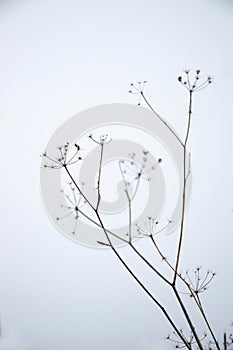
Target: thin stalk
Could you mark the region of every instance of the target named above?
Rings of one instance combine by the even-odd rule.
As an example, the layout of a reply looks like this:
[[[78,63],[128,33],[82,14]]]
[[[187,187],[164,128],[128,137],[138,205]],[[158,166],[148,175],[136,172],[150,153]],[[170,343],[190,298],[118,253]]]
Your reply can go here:
[[[171,286],[171,282],[162,274],[141,254],[135,247],[132,243],[132,236],[131,232],[132,220],[132,213],[131,208],[132,200],[129,195],[126,185],[125,186],[125,192],[128,200],[129,214],[129,241],[128,243],[129,245],[139,257],[164,281]]]
[[[81,215],[82,215],[91,222],[97,226],[102,229],[101,225],[89,216],[83,211],[79,209],[80,210],[78,210]],[[127,240],[123,238],[111,231],[107,229],[106,230],[108,233],[109,234],[123,242],[128,244],[128,240]]]
[[[129,195],[127,188],[125,188],[125,192],[128,200],[128,205],[129,217],[128,221],[129,221],[129,241],[130,245],[132,241],[132,233],[131,229],[132,225],[132,210],[131,206],[132,202]]]
[[[77,189],[84,199],[93,210],[95,210],[95,208],[87,198],[76,182],[73,177],[68,168],[67,169],[67,165],[65,163],[64,167],[67,173]]]
[[[224,350],[227,350],[227,339],[226,332],[224,332]]]
[[[186,200],[186,162],[187,144],[190,131],[191,122],[192,110],[192,98],[193,90],[189,91],[189,104],[188,119],[188,123],[186,132],[185,141],[183,145],[183,184],[182,203],[181,220],[180,229],[179,240],[176,259],[175,266],[174,276],[173,281],[173,285],[175,286],[180,257],[182,243],[184,228],[184,219]]]
[[[214,341],[215,345],[218,350],[221,350],[218,342],[212,329],[205,313],[201,303],[200,299],[198,295],[196,295],[194,296],[198,298],[196,299],[195,297],[194,299],[204,319],[210,333]]]
[[[103,154],[103,148],[104,144],[102,143],[100,144],[101,148],[100,156],[99,169],[97,185],[97,199],[96,210],[98,210],[100,203],[101,198],[100,189],[100,182],[102,166]]]
[[[156,269],[155,269],[153,265],[151,265],[149,261],[137,250],[133,244],[129,244],[130,246],[141,259],[156,273],[161,279],[169,285],[172,286],[172,283],[163,275]]]
[[[158,117],[161,121],[171,132],[179,142],[183,147],[183,143],[182,141],[178,136],[176,133],[163,118],[159,115],[158,114],[154,109],[145,96],[142,90],[141,92],[140,92],[143,99],[152,112],[157,116],[158,116]]]
[[[175,286],[173,285],[172,287],[176,297],[180,305],[186,319],[189,325],[193,335],[197,343],[200,350],[204,350],[203,346],[202,345],[198,335],[193,324],[189,315],[185,307]]]
[[[174,271],[174,268],[173,267],[167,259],[163,254],[155,241],[155,240],[152,234],[149,236],[153,243],[153,244],[161,257],[163,261],[165,261],[170,268]]]

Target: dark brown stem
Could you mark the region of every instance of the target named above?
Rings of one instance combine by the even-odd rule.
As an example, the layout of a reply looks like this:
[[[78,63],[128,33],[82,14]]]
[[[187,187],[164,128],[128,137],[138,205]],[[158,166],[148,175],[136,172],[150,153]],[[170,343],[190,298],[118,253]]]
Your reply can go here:
[[[227,350],[227,339],[226,332],[224,332],[224,350]]]

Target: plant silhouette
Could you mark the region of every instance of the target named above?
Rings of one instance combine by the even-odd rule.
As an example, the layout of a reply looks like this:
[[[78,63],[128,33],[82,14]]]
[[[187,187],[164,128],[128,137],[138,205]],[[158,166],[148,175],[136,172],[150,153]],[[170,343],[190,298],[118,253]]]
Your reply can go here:
[[[62,205],[62,209],[67,211],[64,215],[58,216],[56,220],[65,220],[69,215],[74,215],[74,227],[72,233],[78,235],[78,220],[82,218],[89,221],[97,227],[102,229],[104,239],[97,241],[100,246],[110,248],[115,256],[152,301],[159,309],[172,328],[172,332],[166,338],[177,348],[195,349],[204,350],[221,349],[228,350],[232,349],[233,341],[232,334],[224,334],[222,341],[218,340],[211,324],[207,317],[200,295],[207,290],[216,274],[208,269],[205,273],[202,267],[197,267],[193,270],[188,270],[183,275],[180,271],[180,264],[184,233],[185,209],[187,198],[187,183],[190,172],[190,161],[187,147],[190,135],[193,106],[193,96],[204,89],[212,83],[210,75],[203,79],[199,69],[193,72],[186,68],[183,75],[178,77],[178,81],[188,94],[188,114],[186,130],[182,139],[161,116],[159,118],[175,137],[182,147],[183,155],[183,173],[181,219],[179,224],[177,244],[173,261],[167,258],[166,254],[160,246],[157,237],[172,223],[169,219],[163,224],[155,217],[149,215],[144,225],[134,222],[132,204],[137,195],[142,181],[153,181],[153,176],[156,176],[156,171],[161,165],[163,161],[161,157],[154,163],[150,157],[150,152],[146,149],[140,154],[133,153],[129,155],[129,160],[119,160],[118,164],[123,184],[123,189],[127,203],[128,221],[127,230],[122,237],[118,235],[104,224],[100,209],[102,197],[102,174],[104,151],[112,139],[107,135],[101,135],[97,137],[92,134],[88,135],[90,142],[94,142],[99,148],[98,171],[95,190],[95,201],[91,201],[86,194],[84,183],[79,182],[70,169],[71,165],[82,162],[81,147],[77,144],[72,145],[68,144],[58,146],[58,154],[56,158],[51,157],[46,151],[42,154],[45,161],[44,168],[54,170],[62,168],[68,179],[68,190],[61,189],[67,201],[67,206]],[[165,303],[160,301],[156,293],[151,291],[137,274],[112,241],[113,237],[129,247],[130,251],[137,256],[148,269],[154,273],[154,277],[162,281],[164,289],[170,289],[179,307],[179,312],[184,318],[185,323],[182,327],[177,320],[172,316],[169,309]],[[169,272],[165,273],[138,248],[137,242],[142,239],[147,239],[151,244],[155,252],[165,265]],[[144,91],[147,81],[131,83],[129,93],[138,96],[138,106],[144,103],[152,112],[157,114],[145,95]],[[187,303],[191,303],[200,316],[204,330],[200,332],[200,326],[196,323]]]

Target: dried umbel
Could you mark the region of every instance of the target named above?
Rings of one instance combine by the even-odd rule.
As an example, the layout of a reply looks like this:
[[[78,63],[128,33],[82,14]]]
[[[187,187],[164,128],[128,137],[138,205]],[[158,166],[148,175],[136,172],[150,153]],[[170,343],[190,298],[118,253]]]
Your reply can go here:
[[[180,76],[178,77],[178,81],[190,92],[197,92],[202,90],[206,88],[207,86],[213,82],[213,80],[211,76],[207,76],[206,78],[202,78],[201,73],[201,72],[199,69],[194,72],[193,77],[189,69],[185,69],[184,71],[185,75],[184,76]]]

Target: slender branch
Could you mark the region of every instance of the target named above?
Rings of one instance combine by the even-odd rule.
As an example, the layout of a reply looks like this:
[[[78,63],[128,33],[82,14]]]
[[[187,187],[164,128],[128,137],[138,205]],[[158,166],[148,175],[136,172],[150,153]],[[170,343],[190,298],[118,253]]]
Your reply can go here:
[[[97,189],[97,197],[98,195],[97,199],[96,210],[98,210],[100,203],[101,198],[100,189],[100,181],[102,168],[103,152],[104,144],[102,143],[100,143],[101,149],[100,155],[99,170],[98,174]]]
[[[161,279],[169,285],[171,286],[173,284],[162,274],[152,265],[150,263],[135,247],[132,243],[128,245],[130,245],[130,246],[141,259],[156,273]]]
[[[141,92],[140,92],[143,99],[147,105],[154,114],[156,114],[156,115],[161,121],[171,132],[179,142],[183,147],[183,143],[182,141],[176,133],[163,118],[159,115],[158,114],[154,109],[145,96],[142,90]]]
[[[202,345],[198,335],[193,324],[189,315],[184,305],[176,288],[175,285],[172,285],[173,290],[178,301],[180,305],[186,319],[189,325],[195,339],[198,345],[200,350],[204,350],[203,346]]]
[[[131,230],[132,224],[132,202],[129,195],[127,188],[126,187],[125,191],[128,201],[128,205],[129,217],[128,222],[129,220],[129,242],[131,245],[132,239],[132,234]]]
[[[183,236],[184,228],[184,222],[186,199],[186,158],[187,148],[186,148],[190,131],[191,120],[192,112],[192,98],[193,92],[191,89],[189,92],[189,103],[188,122],[187,129],[185,139],[185,141],[183,145],[183,184],[182,203],[181,220],[180,229],[179,240],[176,259],[175,266],[174,276],[173,281],[173,285],[175,285],[176,281],[178,268],[179,264],[181,249]]]
[[[132,202],[135,197],[137,193],[141,177],[140,175],[138,178],[136,178],[137,181],[133,195],[131,196],[131,200]],[[119,167],[123,181],[124,181],[125,189],[127,189],[127,182],[125,178],[123,170],[121,165],[121,161],[119,161]],[[143,169],[142,167],[141,167],[139,172],[142,173]]]
[[[91,222],[97,226],[102,229],[101,225],[89,216],[86,213],[79,209],[79,213],[82,215]],[[109,234],[114,237],[127,244],[128,244],[128,240],[125,239],[116,234],[108,229],[105,230],[109,233],[107,234]]]
[[[68,168],[66,164],[63,165],[63,166],[65,169],[67,173],[77,189],[84,199],[93,210],[95,210],[95,208],[87,198],[76,182],[73,177]]]
[[[224,332],[224,344],[223,342],[224,346],[224,350],[227,350],[227,339],[226,332]]]
[[[184,145],[185,148],[187,145],[188,139],[190,132],[191,121],[192,109],[192,100],[193,92],[191,89],[189,92],[189,104],[188,119],[188,124],[186,134]]]

